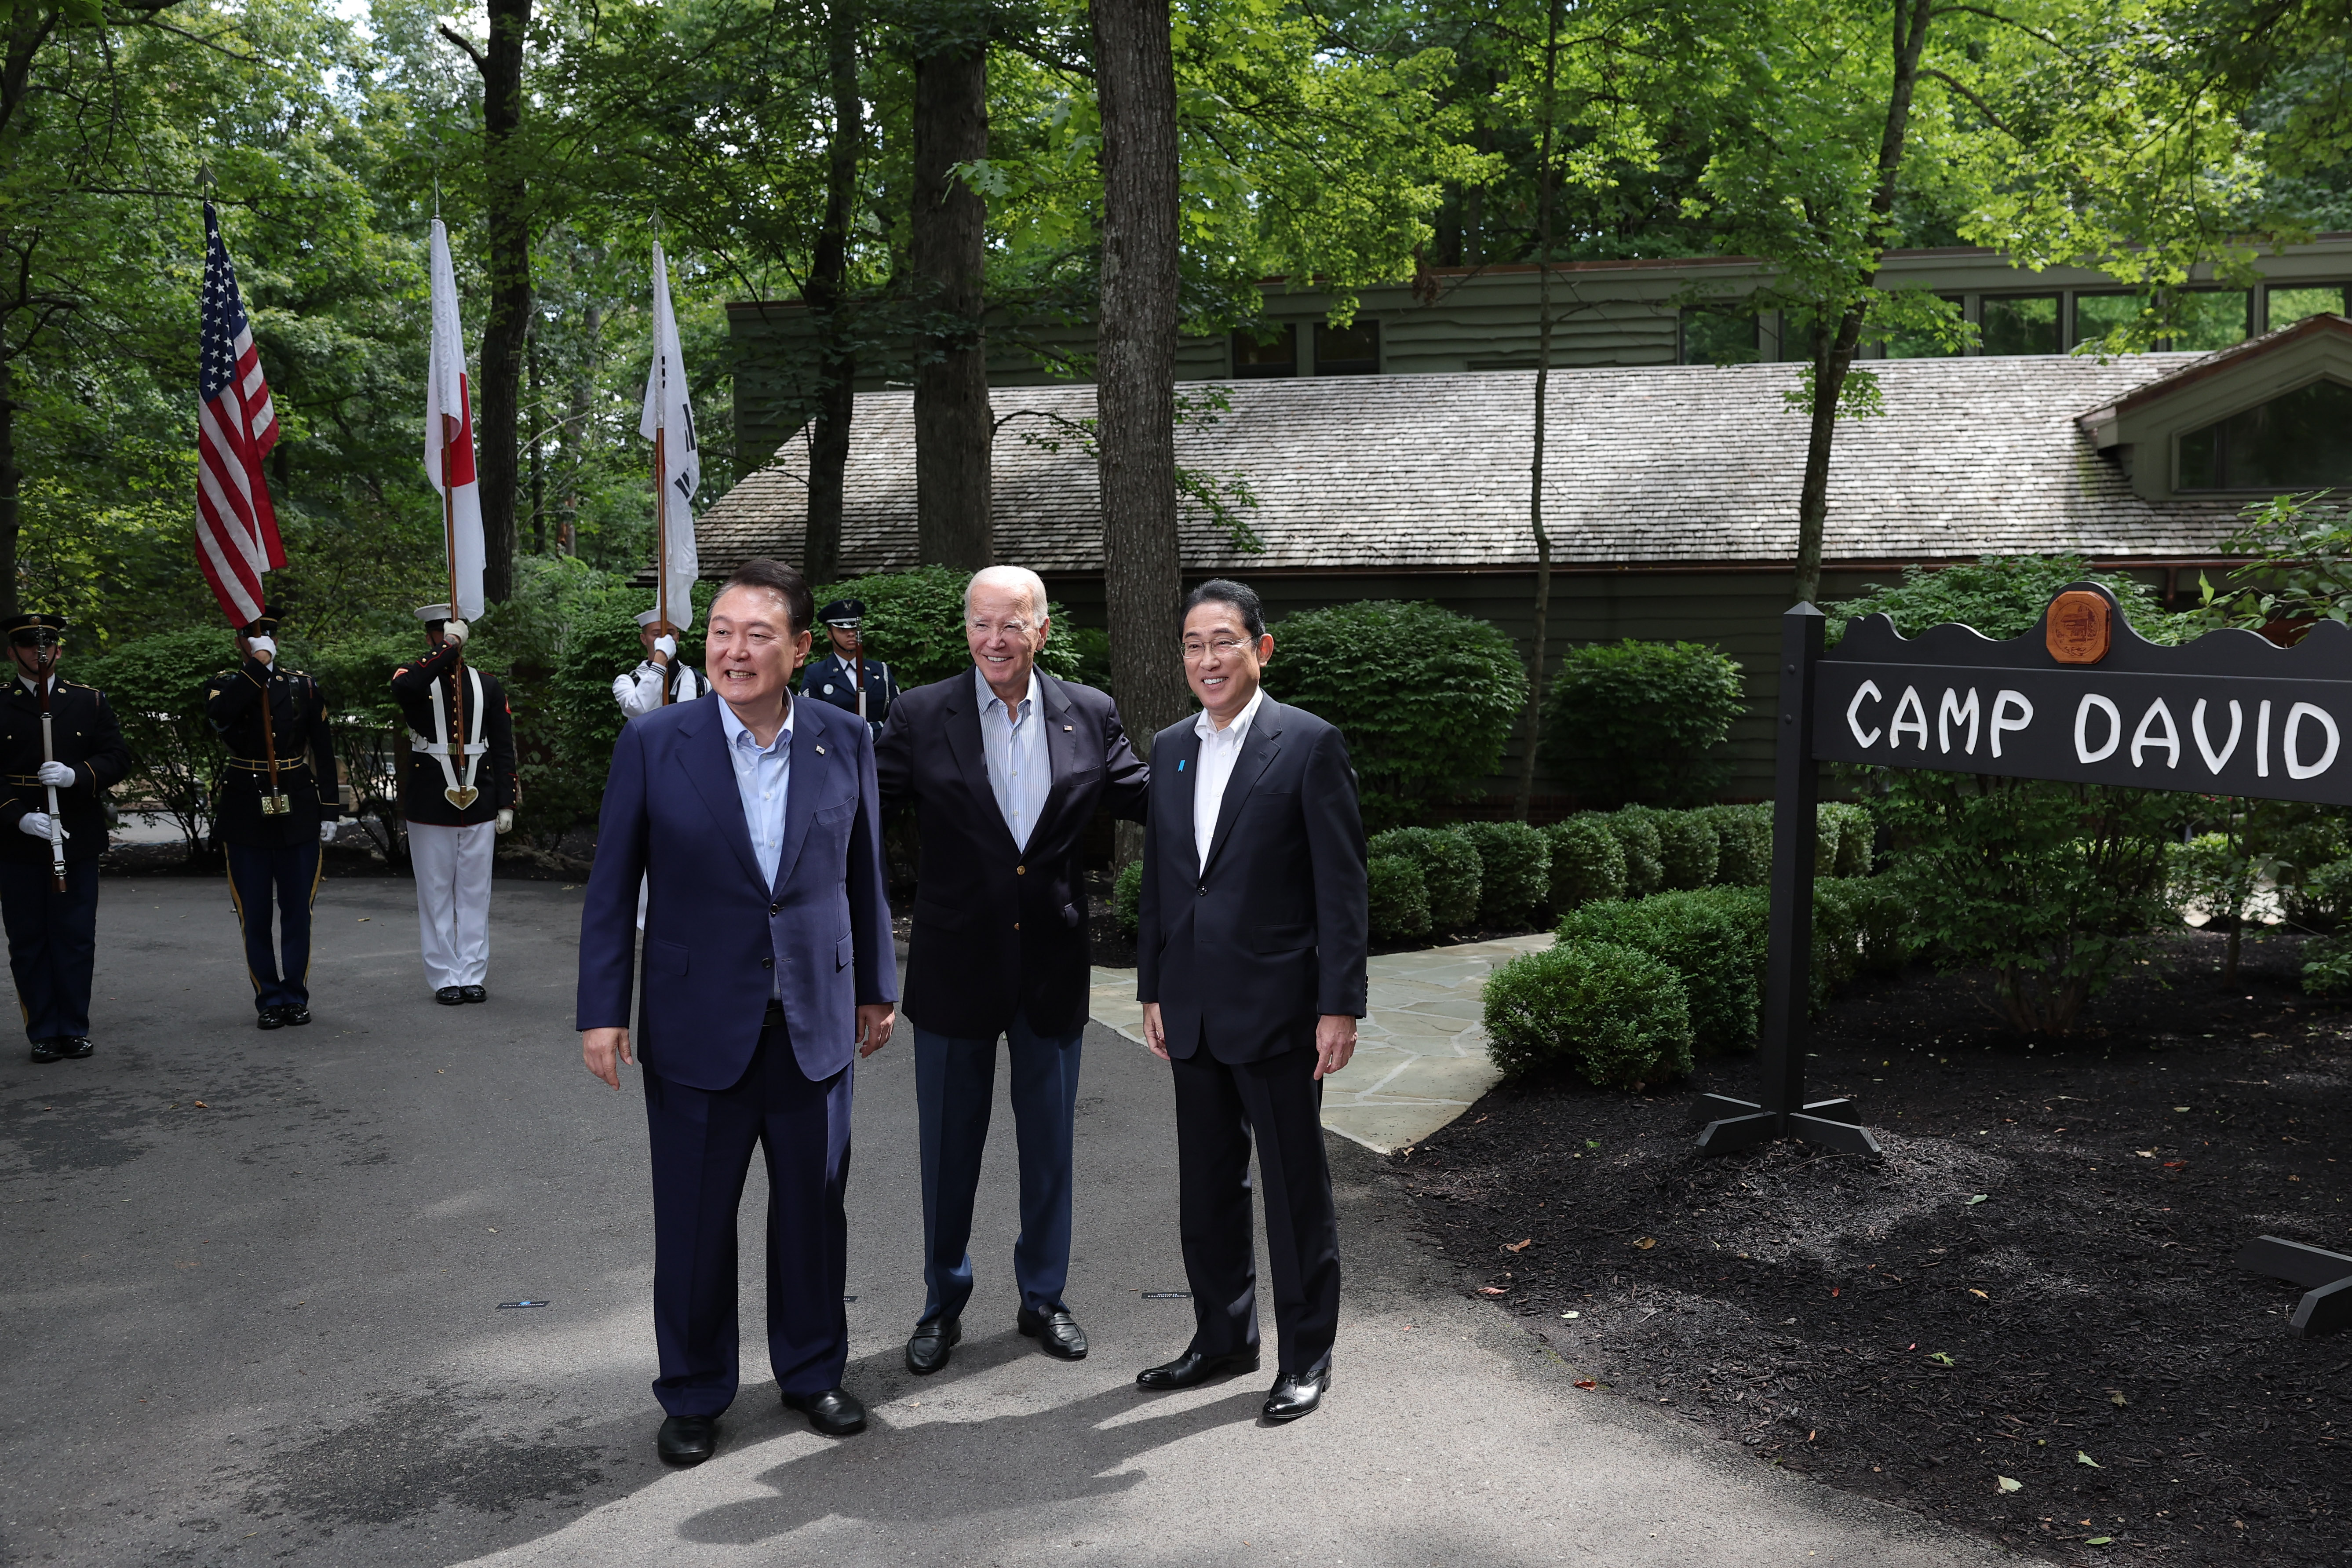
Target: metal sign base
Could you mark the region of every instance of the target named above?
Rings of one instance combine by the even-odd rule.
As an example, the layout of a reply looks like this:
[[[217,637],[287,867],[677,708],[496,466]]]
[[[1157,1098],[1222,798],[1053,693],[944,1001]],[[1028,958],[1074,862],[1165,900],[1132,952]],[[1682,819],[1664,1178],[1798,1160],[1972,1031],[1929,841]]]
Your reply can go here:
[[[2237,1266],[2257,1273],[2284,1279],[2306,1289],[2290,1321],[2290,1332],[2305,1337],[2335,1331],[2352,1324],[2352,1257],[2271,1236],[2263,1236],[2246,1245],[2233,1260]]]
[[[1786,1114],[1769,1110],[1752,1102],[1710,1092],[1700,1096],[1695,1107],[1698,1118],[1707,1119],[1696,1142],[1702,1154],[1723,1154],[1776,1139],[1790,1139],[1874,1160],[1883,1153],[1872,1133],[1859,1124],[1859,1112],[1852,1100],[1841,1097],[1806,1103],[1800,1111]]]

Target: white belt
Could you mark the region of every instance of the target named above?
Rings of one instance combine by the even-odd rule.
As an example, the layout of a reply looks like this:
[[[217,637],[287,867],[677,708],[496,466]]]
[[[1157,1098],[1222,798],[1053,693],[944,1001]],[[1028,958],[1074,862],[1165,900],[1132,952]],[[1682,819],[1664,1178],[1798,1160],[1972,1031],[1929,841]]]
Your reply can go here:
[[[479,795],[475,781],[482,755],[487,723],[479,671],[469,666],[466,669],[471,697],[470,736],[467,749],[465,777],[461,784],[452,762],[446,708],[436,689],[431,694],[435,737],[430,742],[420,734],[411,731],[412,750],[436,757],[445,778],[445,796],[461,811],[469,807]]]

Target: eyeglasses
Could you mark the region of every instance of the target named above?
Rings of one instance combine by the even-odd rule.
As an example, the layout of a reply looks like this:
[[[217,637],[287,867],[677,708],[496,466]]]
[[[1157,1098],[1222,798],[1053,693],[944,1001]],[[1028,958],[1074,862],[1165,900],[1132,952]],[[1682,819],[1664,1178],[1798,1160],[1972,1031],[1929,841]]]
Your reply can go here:
[[[1188,638],[1183,641],[1181,647],[1182,656],[1186,662],[1199,662],[1213,653],[1222,658],[1233,657],[1250,645],[1245,641],[1228,637],[1209,639],[1205,641]]]
[[[985,637],[1000,634],[1016,639],[1025,637],[1032,629],[1027,622],[1016,618],[999,623],[992,623],[982,619],[975,618],[968,622],[968,629],[971,634]]]

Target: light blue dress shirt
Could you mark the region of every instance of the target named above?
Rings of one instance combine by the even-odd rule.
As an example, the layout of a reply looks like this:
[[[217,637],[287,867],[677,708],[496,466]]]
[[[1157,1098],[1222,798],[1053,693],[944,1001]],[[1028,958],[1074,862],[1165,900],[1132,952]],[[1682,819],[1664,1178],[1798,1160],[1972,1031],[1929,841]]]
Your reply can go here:
[[[1027,695],[1012,710],[996,695],[977,666],[973,676],[981,705],[980,719],[987,773],[994,798],[1017,847],[1024,849],[1045,805],[1051,781],[1044,722],[1040,714],[1040,688],[1034,668],[1030,673]]]
[[[793,731],[793,713],[788,696],[784,721],[772,743],[763,749],[723,699],[718,704],[753,851],[767,888],[773,889],[785,828]]]

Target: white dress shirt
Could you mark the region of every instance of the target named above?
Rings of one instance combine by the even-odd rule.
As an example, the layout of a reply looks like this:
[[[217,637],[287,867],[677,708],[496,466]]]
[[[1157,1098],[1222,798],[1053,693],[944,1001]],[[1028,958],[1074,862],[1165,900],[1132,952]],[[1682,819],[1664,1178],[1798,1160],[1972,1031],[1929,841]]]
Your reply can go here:
[[[1201,869],[1204,871],[1218,821],[1222,802],[1253,721],[1265,698],[1262,687],[1232,721],[1220,731],[1205,710],[1196,716],[1196,732],[1202,742],[1195,764],[1199,772],[1194,786],[1194,832]]]
[[[1030,673],[1027,694],[1011,710],[993,691],[977,666],[973,675],[981,704],[980,720],[986,766],[992,792],[1016,846],[1024,849],[1045,805],[1050,785],[1050,768],[1040,707],[1040,686],[1034,667]]]

